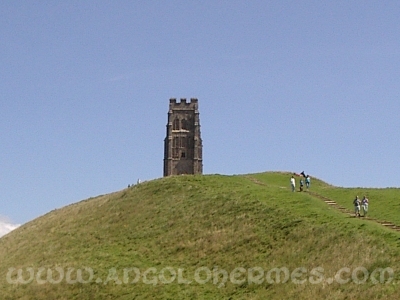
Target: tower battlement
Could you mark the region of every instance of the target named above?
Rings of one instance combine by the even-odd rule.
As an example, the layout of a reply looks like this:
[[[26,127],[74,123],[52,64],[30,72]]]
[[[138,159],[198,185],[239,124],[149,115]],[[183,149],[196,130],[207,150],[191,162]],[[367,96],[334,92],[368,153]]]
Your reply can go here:
[[[176,98],[171,98],[170,101],[170,110],[173,109],[190,109],[191,107],[195,107],[197,110],[198,100],[197,98],[191,98],[189,103],[186,98],[181,98],[179,103]]]

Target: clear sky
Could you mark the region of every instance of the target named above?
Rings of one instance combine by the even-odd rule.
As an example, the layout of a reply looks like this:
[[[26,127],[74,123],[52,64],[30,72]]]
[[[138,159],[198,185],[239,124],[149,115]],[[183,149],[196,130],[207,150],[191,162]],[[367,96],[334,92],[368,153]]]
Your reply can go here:
[[[88,198],[122,189],[140,179],[149,180],[161,177],[163,173],[163,151],[169,98],[198,98],[203,146],[203,169],[205,174],[240,174],[268,171],[303,171],[337,186],[356,187],[379,187],[398,186],[400,112],[400,1],[394,1],[175,1],[0,1],[0,159],[1,223],[4,228],[27,222],[52,210]]]

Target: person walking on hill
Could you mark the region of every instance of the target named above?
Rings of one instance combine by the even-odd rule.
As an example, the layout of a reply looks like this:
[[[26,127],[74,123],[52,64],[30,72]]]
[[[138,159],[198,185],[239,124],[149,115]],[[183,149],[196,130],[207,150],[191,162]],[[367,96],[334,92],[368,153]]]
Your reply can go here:
[[[292,192],[295,192],[295,179],[293,175],[290,180],[291,184]]]
[[[364,196],[361,202],[361,204],[363,212],[363,217],[366,217],[368,210],[368,206],[369,202],[368,198],[365,197],[367,196]]]
[[[310,177],[308,174],[305,180],[307,189],[309,189],[310,185]]]
[[[355,217],[358,217],[356,216],[360,217],[360,206],[361,202],[358,196],[357,195],[353,202],[355,211]]]
[[[300,192],[302,192],[303,191],[304,183],[303,179],[301,179],[300,182]]]

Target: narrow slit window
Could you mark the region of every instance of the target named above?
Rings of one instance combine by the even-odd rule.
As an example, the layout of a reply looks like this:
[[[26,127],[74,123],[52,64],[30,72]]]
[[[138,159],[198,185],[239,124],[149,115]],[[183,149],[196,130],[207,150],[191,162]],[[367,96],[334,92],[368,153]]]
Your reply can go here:
[[[179,130],[179,128],[180,122],[178,118],[176,118],[173,123],[173,130]]]

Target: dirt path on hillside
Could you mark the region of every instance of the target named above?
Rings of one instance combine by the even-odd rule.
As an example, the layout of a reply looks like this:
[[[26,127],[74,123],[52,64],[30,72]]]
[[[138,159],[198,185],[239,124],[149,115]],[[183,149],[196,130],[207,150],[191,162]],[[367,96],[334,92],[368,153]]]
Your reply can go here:
[[[317,193],[316,192],[308,191],[303,191],[310,195],[323,201],[329,206],[336,209],[349,216],[354,217],[354,212],[349,210],[346,208],[338,204],[333,200]],[[384,221],[369,217],[359,217],[362,219],[372,221],[381,224],[381,225],[396,231],[400,232],[400,226],[398,226],[388,221]],[[248,176],[245,177],[247,178],[258,185],[267,186],[269,186],[268,185],[260,181],[255,178]]]
[[[333,200],[314,192],[309,191],[305,191],[309,194],[314,197],[318,198],[322,200],[330,206],[339,210],[344,213],[354,217],[354,212],[347,209],[339,205]],[[384,221],[369,217],[361,217],[359,218],[376,222],[386,227],[400,232],[400,226],[398,226],[388,221]]]

